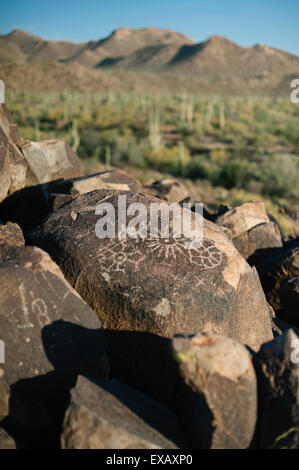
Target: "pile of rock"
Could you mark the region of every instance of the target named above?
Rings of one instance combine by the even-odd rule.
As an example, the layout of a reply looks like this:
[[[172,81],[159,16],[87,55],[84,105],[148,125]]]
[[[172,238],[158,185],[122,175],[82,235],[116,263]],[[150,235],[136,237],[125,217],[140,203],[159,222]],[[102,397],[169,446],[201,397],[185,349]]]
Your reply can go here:
[[[249,202],[232,209],[227,209],[216,216],[215,221],[218,225],[225,228],[229,234],[236,248],[251,265],[255,265],[268,258],[282,251],[283,247],[282,239],[278,224],[272,217],[272,221],[268,215],[262,202]]]
[[[43,183],[59,178],[73,178],[81,175],[81,164],[78,157],[64,140],[60,139],[39,142],[23,141],[13,120],[5,104],[0,104],[0,202],[4,200],[6,197],[27,186]]]
[[[222,210],[215,218],[216,224],[203,218],[203,244],[186,247],[194,239],[192,231],[180,238],[175,238],[174,221],[170,221],[170,234],[168,238],[97,237],[96,228],[100,218],[98,208],[100,203],[113,210],[116,226],[123,224],[118,211],[119,198],[126,195],[126,203],[145,208],[148,234],[152,204],[183,202],[187,197],[174,182],[161,182],[164,201],[144,192],[139,182],[118,169],[86,177],[66,173],[76,164],[66,144],[28,143],[17,141],[17,131],[8,114],[2,113],[0,121],[2,129],[0,149],[4,149],[0,177],[7,187],[0,209],[0,292],[0,337],[5,354],[0,365],[0,448],[136,448],[140,449],[286,447],[299,448],[299,341],[297,326],[299,259],[298,246],[284,248],[277,224],[269,218],[262,204],[252,202],[234,209]],[[13,148],[37,179],[13,190],[8,148]],[[197,214],[188,210],[191,226],[195,225]],[[56,150],[67,157],[58,161]],[[257,265],[251,268],[246,259]]]

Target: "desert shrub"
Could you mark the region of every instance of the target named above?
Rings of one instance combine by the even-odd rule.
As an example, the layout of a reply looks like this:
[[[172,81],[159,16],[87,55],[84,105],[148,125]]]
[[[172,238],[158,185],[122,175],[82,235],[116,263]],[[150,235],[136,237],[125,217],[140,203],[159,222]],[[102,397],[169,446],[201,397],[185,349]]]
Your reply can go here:
[[[268,112],[266,108],[261,104],[257,104],[255,107],[253,116],[255,121],[264,123],[268,118]]]
[[[98,152],[100,137],[100,132],[95,130],[91,128],[90,128],[80,133],[80,144],[78,150],[78,154],[79,154],[81,158],[87,158],[94,157],[96,152]]]
[[[260,177],[261,181],[263,182],[262,193],[273,197],[288,198],[292,198],[299,202],[299,162],[298,157],[291,155],[286,155],[282,158],[277,156],[270,156],[263,164],[261,168]]]
[[[254,164],[251,164],[247,161],[234,157],[223,165],[218,174],[214,179],[214,183],[220,186],[223,186],[228,189],[235,188],[246,188],[252,178],[256,177],[256,170]]]
[[[188,149],[179,146],[167,147],[162,146],[155,149],[151,149],[146,152],[146,160],[149,166],[155,169],[162,171],[167,171],[174,174],[181,174],[182,170],[186,168],[186,166],[190,160],[190,153]]]
[[[208,159],[208,155],[204,154],[202,155],[197,155],[193,157],[192,158],[189,162],[185,168],[185,176],[192,179],[202,178],[203,179],[210,179],[210,175],[211,171],[210,164]]]

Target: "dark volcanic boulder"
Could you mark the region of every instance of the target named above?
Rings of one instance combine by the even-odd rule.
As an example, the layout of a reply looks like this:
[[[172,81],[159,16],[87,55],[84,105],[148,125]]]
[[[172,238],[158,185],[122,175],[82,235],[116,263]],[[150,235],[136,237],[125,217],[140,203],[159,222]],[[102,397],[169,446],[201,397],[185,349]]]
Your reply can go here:
[[[232,240],[235,246],[242,255],[251,265],[260,263],[265,259],[270,257],[282,251],[283,247],[282,239],[278,225],[273,221],[271,221],[262,202],[249,202],[227,211],[217,217],[216,221],[218,225],[227,229],[231,230]]]
[[[178,336],[173,339],[172,347],[174,356],[179,365],[180,373],[184,386],[178,382],[177,404],[180,421],[188,439],[189,444],[194,448],[235,449],[248,448],[252,440],[255,428],[257,413],[257,393],[256,378],[250,355],[244,346],[232,339],[213,335],[198,334],[190,337]]]
[[[35,247],[0,245],[0,334],[5,346],[5,363],[0,365],[0,419],[5,418],[5,427],[31,446],[57,445],[57,441],[69,390],[79,373],[92,377],[107,378],[107,361],[105,353],[105,342],[101,325],[96,316],[66,281],[58,267],[45,252]]]
[[[144,204],[149,212],[150,203],[159,203],[159,200],[145,195],[102,190],[89,193],[78,197],[51,214],[39,228],[30,235],[29,239],[48,251],[61,267],[67,278],[80,294],[95,310],[106,328],[135,331],[143,331],[161,335],[169,338],[180,331],[193,332],[204,327],[238,339],[256,350],[266,340],[271,338],[268,308],[256,272],[252,270],[218,227],[204,219],[204,234],[203,247],[196,249],[186,249],[184,244],[187,239],[163,238],[122,238],[98,238],[95,232],[96,224],[100,218],[95,212],[99,202],[111,203],[117,209],[118,195],[127,195],[127,203],[138,202]]]
[[[279,313],[282,309],[281,296],[281,288],[282,284],[288,277],[297,276],[299,275],[299,247],[295,247],[267,260],[257,267],[262,286],[268,301],[275,311]]]
[[[68,449],[173,449],[177,446],[148,424],[142,415],[142,409],[144,405],[149,408],[144,411],[148,416],[151,410],[153,415],[160,412],[162,416],[156,418],[163,422],[164,426],[177,426],[174,417],[160,406],[129,387],[119,384],[116,388],[109,384],[93,382],[79,375],[76,386],[71,392],[71,400],[64,420],[62,438],[62,447]],[[141,411],[139,415],[122,401],[119,395],[123,395],[124,399],[130,402]],[[176,428],[172,432],[176,434]],[[115,393],[118,388],[119,394]]]
[[[142,187],[138,180],[135,180],[126,173],[120,170],[117,169],[99,173],[85,177],[81,177],[70,179],[60,179],[50,182],[27,187],[19,191],[14,192],[12,196],[5,199],[0,206],[0,220],[17,222],[25,233],[38,226],[49,213],[58,208],[78,195],[86,193],[96,189],[108,189],[123,190],[135,192],[142,192]]]
[[[299,339],[293,330],[289,329],[283,335],[279,336],[272,341],[263,345],[261,349],[254,359],[258,383],[258,401],[259,405],[258,418],[258,427],[257,431],[258,443],[260,448],[299,448]]]
[[[104,327],[110,330],[110,358],[122,380],[138,385],[144,380],[144,390],[149,391],[149,387],[163,389],[162,381],[171,386],[162,367],[169,369],[169,341],[165,340],[180,332],[190,333],[204,331],[233,337],[257,350],[263,342],[272,339],[269,311],[257,274],[246,262],[219,228],[204,219],[204,239],[202,248],[185,249],[187,239],[165,238],[126,239],[110,238],[101,239],[96,236],[95,229],[100,217],[95,214],[96,208],[101,201],[117,207],[119,195],[127,195],[127,203],[137,202],[143,203],[149,213],[151,204],[163,202],[145,195],[102,190],[79,196],[56,211],[30,236],[31,243],[39,245],[49,252],[60,266],[69,281],[86,301],[97,313]],[[145,367],[146,357],[150,364]],[[152,370],[152,379],[147,366]],[[194,213],[190,213],[193,221]]]
[[[9,221],[17,223],[22,229],[24,233],[32,229],[40,224],[44,218],[48,215],[51,210],[50,205],[50,193],[55,190],[56,181],[27,187],[15,192],[11,196],[6,198],[0,205],[0,220],[5,221]],[[69,200],[73,197],[69,196]]]

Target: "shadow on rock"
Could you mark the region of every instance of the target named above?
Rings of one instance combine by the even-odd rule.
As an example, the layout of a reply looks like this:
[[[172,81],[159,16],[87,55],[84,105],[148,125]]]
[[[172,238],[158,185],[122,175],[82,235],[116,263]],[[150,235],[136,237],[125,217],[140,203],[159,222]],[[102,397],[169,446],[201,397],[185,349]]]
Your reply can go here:
[[[54,370],[44,375],[21,380],[12,385],[10,389],[9,414],[0,425],[13,436],[18,448],[59,448],[63,418],[69,402],[69,390],[75,386],[78,374],[95,379],[106,379],[108,374],[108,365],[103,352],[103,341],[99,341],[103,331],[90,329],[71,323],[60,320],[44,327],[41,334],[44,350],[49,360],[53,366]],[[103,377],[103,369],[106,371]]]

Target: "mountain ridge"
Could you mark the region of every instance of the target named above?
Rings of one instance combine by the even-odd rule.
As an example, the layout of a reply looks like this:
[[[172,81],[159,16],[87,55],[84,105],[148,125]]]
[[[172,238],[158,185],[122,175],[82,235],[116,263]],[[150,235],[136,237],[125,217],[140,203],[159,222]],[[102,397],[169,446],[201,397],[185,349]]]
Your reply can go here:
[[[108,81],[101,76],[94,72],[108,73],[118,79],[119,74],[126,78],[135,73],[134,80],[156,81],[154,74],[165,77],[167,74],[172,77],[172,82],[181,81],[179,76],[192,77],[192,91],[196,80],[201,83],[217,81],[225,79],[235,83],[237,89],[244,90],[245,85],[251,83],[250,89],[264,89],[267,83],[270,93],[277,88],[277,84],[285,82],[287,76],[299,75],[299,56],[258,43],[250,47],[243,47],[228,39],[217,35],[198,43],[183,34],[174,31],[155,28],[118,28],[106,37],[98,40],[79,43],[68,41],[49,41],[21,30],[14,30],[6,35],[0,35],[0,60],[1,70],[6,76],[10,65],[26,68],[36,77],[39,65],[52,63],[63,64],[67,69],[59,68],[59,76],[70,75],[78,78],[85,73],[90,81],[95,80],[100,76],[100,83]],[[50,74],[54,73],[55,66],[53,72],[49,69]],[[139,82],[137,88],[141,88]],[[208,88],[204,86],[203,91]]]

